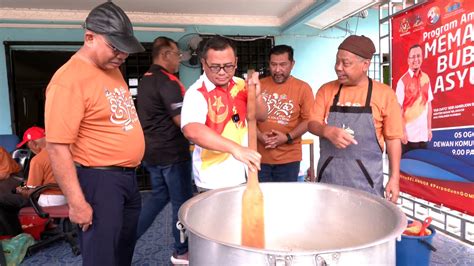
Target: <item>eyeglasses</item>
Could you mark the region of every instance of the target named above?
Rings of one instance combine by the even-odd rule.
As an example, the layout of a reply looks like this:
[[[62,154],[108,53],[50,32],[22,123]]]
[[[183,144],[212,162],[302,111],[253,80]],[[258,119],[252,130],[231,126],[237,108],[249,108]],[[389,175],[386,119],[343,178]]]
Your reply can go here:
[[[118,55],[120,53],[127,53],[120,50],[111,44],[106,41],[103,37],[101,37],[102,41],[110,48],[115,55]]]
[[[218,65],[209,65],[207,62],[207,60],[204,60],[204,61],[206,65],[210,70],[211,72],[216,74],[220,72],[221,68],[222,69],[227,73],[229,73],[233,71],[236,67],[234,64],[226,64],[222,66]]]
[[[183,54],[181,52],[177,52],[169,50],[170,51],[166,51],[168,52],[176,55],[180,58],[182,58]]]

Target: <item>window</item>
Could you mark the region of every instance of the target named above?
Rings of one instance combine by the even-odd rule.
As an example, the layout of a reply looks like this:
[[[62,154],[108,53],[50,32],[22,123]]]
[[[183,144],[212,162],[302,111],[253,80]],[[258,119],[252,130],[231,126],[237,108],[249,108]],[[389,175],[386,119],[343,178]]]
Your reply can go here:
[[[236,73],[237,76],[242,77],[244,73],[246,73],[248,69],[253,69],[259,72],[262,77],[268,75],[268,63],[267,65],[269,51],[273,46],[274,41],[273,37],[267,37],[260,39],[252,40],[252,37],[247,37],[252,41],[245,40],[245,37],[238,37],[244,41],[235,41],[237,49],[238,63],[238,67]]]
[[[267,61],[270,50],[273,46],[274,42],[274,38],[265,36],[266,37],[244,36],[223,36],[232,39],[236,47],[238,60],[237,70],[235,75],[239,77],[243,77],[243,74],[247,72],[249,68],[259,72],[262,78],[263,77],[268,75],[268,66]],[[214,36],[212,35],[206,35],[201,37],[203,37],[204,41]]]
[[[122,72],[127,83],[129,87],[132,97],[135,99],[137,92],[138,81],[149,68],[152,63],[152,43],[142,43],[143,47],[146,48],[144,52],[134,54],[130,54],[126,61],[121,67]]]

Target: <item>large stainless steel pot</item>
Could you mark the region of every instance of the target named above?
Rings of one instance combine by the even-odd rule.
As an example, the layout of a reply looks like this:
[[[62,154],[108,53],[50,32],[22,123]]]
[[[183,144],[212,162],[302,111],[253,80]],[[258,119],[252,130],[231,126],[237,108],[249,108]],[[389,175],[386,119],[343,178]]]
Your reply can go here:
[[[242,194],[245,186],[210,191],[199,195],[187,201],[179,211],[179,219],[184,226],[189,242],[190,265],[197,265],[334,265],[395,265],[395,241],[402,233],[407,223],[405,215],[393,204],[381,198],[349,188],[325,184],[303,183],[262,183],[261,188],[264,193],[266,249],[258,249],[241,246],[241,214]]]

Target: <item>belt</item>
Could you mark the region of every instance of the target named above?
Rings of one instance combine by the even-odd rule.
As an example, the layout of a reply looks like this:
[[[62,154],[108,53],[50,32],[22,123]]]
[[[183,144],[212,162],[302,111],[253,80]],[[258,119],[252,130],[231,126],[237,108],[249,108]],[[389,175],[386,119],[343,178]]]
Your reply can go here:
[[[112,166],[85,166],[78,163],[74,163],[76,167],[80,168],[89,169],[101,170],[112,171],[116,171],[129,172],[134,171],[138,168],[136,167],[130,167]]]

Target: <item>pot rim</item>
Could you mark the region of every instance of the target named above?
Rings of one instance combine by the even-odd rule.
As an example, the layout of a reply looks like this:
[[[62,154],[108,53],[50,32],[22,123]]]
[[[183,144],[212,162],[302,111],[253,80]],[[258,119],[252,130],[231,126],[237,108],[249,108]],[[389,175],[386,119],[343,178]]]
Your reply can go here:
[[[397,226],[396,226],[388,233],[383,237],[369,243],[360,245],[355,245],[350,247],[333,249],[311,250],[299,250],[291,251],[268,249],[262,249],[244,246],[214,239],[200,233],[193,228],[189,226],[185,220],[187,213],[192,206],[202,200],[207,199],[215,195],[225,193],[229,191],[239,191],[247,185],[245,183],[237,186],[217,189],[208,191],[197,195],[193,197],[184,203],[179,210],[178,215],[179,221],[183,224],[184,228],[199,237],[219,244],[224,246],[255,252],[268,254],[283,255],[291,254],[294,255],[305,255],[324,254],[337,253],[365,249],[382,244],[392,240],[395,242],[396,239],[400,238],[407,225],[407,218],[403,211],[394,204],[387,200],[364,191],[348,187],[330,184],[302,182],[280,182],[276,183],[268,182],[259,185],[268,186],[295,185],[303,185],[301,186],[313,185],[323,187],[332,190],[338,190],[346,193],[349,192],[357,194],[362,197],[368,198],[376,201],[386,208],[390,209],[400,220]]]

